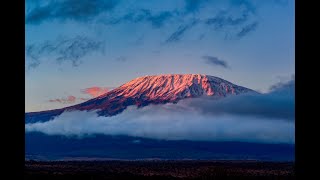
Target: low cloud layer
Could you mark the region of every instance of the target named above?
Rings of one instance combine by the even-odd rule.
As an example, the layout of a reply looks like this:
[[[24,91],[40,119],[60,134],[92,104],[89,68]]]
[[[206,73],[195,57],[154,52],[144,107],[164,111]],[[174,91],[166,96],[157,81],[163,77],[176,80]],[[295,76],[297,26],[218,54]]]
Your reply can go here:
[[[222,60],[217,57],[211,56],[204,56],[201,58],[205,59],[205,62],[210,65],[223,67],[224,68],[229,68],[229,66],[226,61]]]
[[[104,42],[100,41],[84,36],[77,36],[69,38],[60,37],[53,41],[46,41],[42,43],[38,44],[31,44],[26,46],[26,56],[28,57],[26,63],[28,69],[38,67],[45,57],[47,59],[52,59],[58,63],[61,63],[67,61],[71,62],[73,66],[78,66],[80,62],[81,58],[92,53],[97,52],[104,53]]]
[[[207,98],[187,99],[176,104],[154,105],[138,108],[131,106],[122,113],[111,117],[98,117],[96,112],[77,111],[65,112],[51,121],[41,123],[25,124],[26,132],[37,131],[52,135],[80,136],[80,137],[93,134],[120,135],[170,140],[220,141],[235,141],[256,142],[279,143],[294,143],[294,134],[295,130],[294,119],[294,93],[289,93],[295,91],[284,85],[266,94],[262,94],[240,95],[218,100]]]

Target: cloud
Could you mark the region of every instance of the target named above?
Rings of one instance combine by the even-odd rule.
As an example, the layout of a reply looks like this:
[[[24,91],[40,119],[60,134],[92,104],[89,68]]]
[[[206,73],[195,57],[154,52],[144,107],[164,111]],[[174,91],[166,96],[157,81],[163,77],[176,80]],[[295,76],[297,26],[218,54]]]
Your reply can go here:
[[[231,5],[237,8],[241,8],[244,9],[245,12],[250,13],[256,13],[256,5],[253,4],[254,1],[250,0],[231,0],[230,3],[231,1]]]
[[[193,20],[187,20],[190,23],[183,24],[178,27],[176,31],[172,33],[166,41],[167,42],[176,42],[182,39],[186,31],[187,31],[197,24],[204,24],[213,28],[214,31],[221,31],[225,32],[226,36],[231,36],[231,38],[234,36],[239,38],[243,37],[249,33],[257,28],[258,22],[256,21],[252,23],[256,16],[256,6],[249,1],[243,0],[230,0],[227,9],[217,9],[218,13],[214,14],[216,15],[209,14],[209,17],[204,18],[203,15],[198,15],[194,14]],[[175,13],[177,19],[186,19],[189,13],[201,12],[200,9],[206,7],[201,5],[205,3],[213,3],[206,0],[185,0],[185,9],[186,13],[178,12]],[[202,39],[204,35],[202,31],[201,37],[200,40]]]
[[[236,96],[227,97],[219,101],[214,101],[209,98],[186,99],[183,103],[185,107],[192,107],[203,114],[222,115],[247,116],[251,116],[258,117],[266,119],[280,119],[288,121],[294,121],[295,117],[295,85],[294,74],[291,80],[278,83],[270,87],[270,92],[265,94],[261,94],[257,93],[253,94],[244,94]]]
[[[245,36],[250,32],[256,30],[257,26],[258,26],[258,22],[254,22],[254,23],[249,24],[243,27],[240,32],[238,32],[236,36],[240,38],[244,37]]]
[[[82,1],[74,0],[60,0],[58,1],[52,0],[48,1],[43,1],[42,4],[38,3],[34,8],[29,10],[26,15],[26,24],[39,24],[45,21],[52,20],[59,20],[63,21],[68,20],[72,20],[84,22],[91,20],[95,17],[104,12],[109,11],[115,8],[119,1],[117,0],[80,0]],[[30,0],[29,3],[33,3]]]
[[[134,23],[134,25],[140,25],[149,24],[154,28],[161,28],[172,23],[177,25],[176,31],[171,34],[166,38],[166,42],[176,42],[183,39],[185,32],[189,30],[194,24],[194,20],[189,20],[190,16],[197,20],[199,24],[204,24],[210,27],[211,31],[222,31],[229,36],[234,36],[238,39],[246,35],[257,28],[258,23],[255,18],[257,16],[256,11],[257,7],[252,1],[242,0],[235,0],[225,1],[217,6],[215,1],[201,0],[185,0],[182,8],[172,2],[172,7],[168,7],[160,10],[154,6],[148,7],[144,6],[143,3],[136,3],[132,8],[125,5],[124,1],[112,0],[85,0],[79,1],[75,0],[45,1],[36,1],[32,2],[29,0],[27,3],[29,7],[26,13],[26,24],[39,24],[45,21],[57,20],[61,21],[70,20],[87,23],[92,22],[115,26],[122,23]],[[38,61],[34,60],[30,67],[38,65]],[[207,7],[217,7],[213,9]],[[117,11],[113,10],[117,7]],[[201,35],[203,32],[199,32]]]
[[[47,101],[53,103],[68,104],[72,104],[78,102],[76,101],[81,101],[79,102],[90,100],[90,98],[76,97],[71,95],[65,98],[61,98],[51,99]]]
[[[179,26],[175,32],[173,32],[165,42],[167,43],[176,42],[181,40],[183,36],[186,32],[187,31],[193,27],[197,24],[198,24],[199,21],[195,20],[194,20],[189,23],[184,25]]]
[[[65,98],[60,98],[52,99],[48,100],[48,102],[55,103],[68,104],[72,104],[77,102],[78,101],[83,102],[81,101],[86,101],[104,94],[110,91],[110,89],[114,89],[110,87],[99,87],[93,86],[95,87],[91,87],[81,90],[82,93],[85,94],[89,95],[91,98],[80,97],[76,97],[72,95],[69,96]]]
[[[26,46],[26,56],[29,57],[26,64],[29,69],[35,68],[39,66],[43,57],[48,58],[53,58],[57,63],[61,63],[66,61],[70,61],[74,67],[80,65],[80,59],[92,53],[97,52],[104,53],[104,41],[100,41],[84,36],[76,36],[69,38],[64,37],[60,37],[53,41],[46,41],[42,43],[38,44],[32,44]]]
[[[289,0],[273,0],[274,3],[281,6],[287,6],[289,2]]]
[[[58,20],[62,21],[69,20],[73,20],[83,22],[95,22],[114,26],[123,23],[133,23],[136,25],[150,24],[154,28],[160,28],[171,23],[177,24],[176,30],[173,33],[169,34],[165,41],[166,43],[177,42],[183,39],[186,32],[197,24],[204,24],[212,27],[211,30],[218,31],[223,31],[226,35],[238,37],[237,39],[246,35],[251,31],[256,29],[258,22],[252,23],[256,15],[256,7],[252,2],[244,0],[233,0],[223,2],[223,6],[227,6],[226,10],[218,7],[208,13],[203,13],[202,9],[207,10],[209,6],[214,7],[216,6],[213,1],[203,0],[184,0],[184,8],[174,7],[166,9],[158,10],[153,7],[148,7],[142,6],[138,3],[136,6],[130,7],[125,7],[124,4],[116,0],[86,0],[82,1],[70,0],[62,0],[60,1],[47,1],[35,3],[29,3],[32,8],[27,11],[26,18],[26,23],[31,24],[39,24],[44,21],[53,20]],[[37,67],[40,63],[34,58],[30,64],[30,67]],[[118,6],[123,7],[124,11],[114,11],[112,10]],[[192,15],[193,19],[190,19],[190,13],[194,13]],[[203,34],[203,32],[199,32],[199,34]]]
[[[193,101],[186,100],[185,103],[193,107],[199,111],[204,114],[221,115],[249,116],[258,117],[268,119],[278,119],[290,121],[293,121],[295,117],[294,114],[294,105],[295,101],[293,96],[283,96],[283,94],[274,93],[274,94],[263,95],[261,94],[251,94],[243,95],[232,97],[228,97],[218,103],[219,102],[214,101],[209,98],[202,98],[191,100]]]
[[[245,36],[246,35],[251,31],[256,30],[258,23],[255,19],[256,15],[256,6],[249,1],[243,0],[232,0],[231,3],[230,7],[226,10],[221,10],[213,17],[209,18],[204,21],[205,24],[214,28],[214,30],[219,31],[223,31],[229,36],[234,36],[238,39]]]
[[[116,60],[117,61],[123,62],[127,61],[127,58],[123,56],[119,56],[121,57],[117,57]]]
[[[161,12],[155,15],[150,15],[146,18],[147,20],[147,21],[151,22],[151,23],[153,27],[157,27],[158,28],[163,26],[169,19],[173,17],[175,12],[165,11],[163,12]]]
[[[283,92],[288,93],[288,90],[292,90],[290,92],[291,94],[294,93],[295,87],[295,76],[294,74],[290,76],[292,77],[287,81],[288,80],[283,80],[271,86],[270,86],[269,90],[272,92]]]
[[[137,9],[132,11],[131,11],[119,17],[110,17],[103,20],[102,21],[104,24],[109,25],[114,25],[126,22],[135,23],[139,23],[144,22],[149,23],[155,28],[159,28],[163,26],[167,21],[176,15],[176,11],[163,11],[155,13],[148,9]]]
[[[206,63],[214,66],[220,66],[225,68],[229,68],[229,66],[226,61],[225,61],[213,56],[203,56],[202,58],[206,60]]]
[[[95,111],[77,111],[65,112],[50,121],[27,124],[25,126],[27,132],[39,131],[49,135],[54,135],[77,136],[81,137],[94,134],[121,135],[169,140],[217,141],[233,141],[256,142],[279,143],[287,143],[294,144],[294,134],[295,129],[294,120],[294,96],[289,97],[284,97],[276,91],[271,92],[273,93],[263,94],[239,95],[219,100],[196,98],[192,98],[180,101],[176,104],[152,105],[141,108],[131,106],[120,114],[109,117],[98,116]]]
[[[91,97],[95,97],[94,98],[104,94],[108,92],[109,92],[109,88],[105,87],[89,87],[91,88],[87,88],[81,91],[82,93],[90,95]]]
[[[224,28],[226,26],[237,26],[247,21],[248,17],[248,15],[247,13],[243,13],[241,16],[234,18],[228,15],[226,11],[222,11],[214,17],[210,18],[208,18],[205,22],[205,24],[212,26],[214,26],[214,27],[216,30]]]
[[[48,101],[51,102],[55,103],[70,104],[75,103],[77,98],[74,96],[69,96],[66,98],[52,99]]]
[[[192,12],[190,13],[198,12],[200,8],[203,3],[207,2],[207,0],[185,0],[185,9],[187,13],[188,13]]]
[[[26,124],[26,132],[39,131],[49,135],[83,136],[95,134],[118,135],[126,135],[136,137],[141,137],[157,139],[174,140],[216,141],[235,141],[281,143],[294,143],[294,123],[287,121],[279,120],[276,122],[265,119],[260,119],[255,117],[235,116],[228,115],[226,116],[209,116],[190,111],[173,112],[161,106],[155,107],[150,106],[142,109],[129,108],[120,115],[109,117],[98,117],[96,113],[92,112],[81,111],[65,112],[53,120],[42,123]]]

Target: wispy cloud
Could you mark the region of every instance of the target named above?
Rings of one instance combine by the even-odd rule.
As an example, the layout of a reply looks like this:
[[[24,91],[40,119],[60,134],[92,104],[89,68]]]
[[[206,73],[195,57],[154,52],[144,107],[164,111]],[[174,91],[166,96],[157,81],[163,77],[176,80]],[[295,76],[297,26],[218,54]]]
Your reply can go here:
[[[244,0],[233,0],[229,1],[225,1],[229,4],[226,9],[222,10],[217,9],[218,13],[209,15],[210,17],[204,18],[196,14],[194,14],[194,18],[198,19],[197,21],[191,20],[186,24],[180,25],[175,32],[170,35],[165,42],[174,42],[178,41],[182,39],[185,32],[198,23],[206,25],[212,30],[225,32],[226,36],[232,39],[239,39],[244,36],[248,34],[252,31],[256,30],[258,23],[255,19],[256,15],[256,6],[252,2]],[[185,9],[187,13],[177,13],[181,19],[185,19],[190,12],[194,13],[199,12],[200,13],[202,8],[206,7],[202,4],[209,3],[214,3],[206,0],[185,0]],[[204,36],[203,32],[199,32],[201,35],[200,41]],[[236,37],[238,38],[231,38]]]
[[[117,5],[119,1],[117,0],[80,0],[82,1],[76,0],[61,0],[57,1],[54,0],[42,1],[42,4],[38,3],[34,8],[29,10],[26,15],[26,24],[39,24],[45,21],[52,20],[58,20],[63,21],[67,20],[86,21],[92,20],[95,17],[102,13],[107,11],[111,11]],[[33,3],[29,1],[28,3]]]
[[[77,98],[74,96],[69,96],[65,98],[63,98],[51,99],[47,101],[54,103],[69,104],[75,103]]]
[[[232,0],[230,5],[228,9],[226,10],[221,10],[214,16],[205,20],[204,23],[209,26],[214,28],[214,30],[219,31],[223,31],[229,36],[233,36],[238,37],[235,39],[240,39],[240,38],[245,36],[246,35],[251,31],[256,30],[258,23],[259,22],[255,20],[257,15],[256,12],[256,7],[251,1],[243,0]]]
[[[185,3],[185,10],[187,13],[191,13],[198,12],[202,4],[203,4],[209,0],[186,0],[184,1]]]
[[[224,68],[229,68],[229,66],[226,61],[222,60],[217,57],[211,56],[202,56],[203,59],[205,59],[205,62],[210,65],[216,66],[220,66]]]
[[[240,32],[237,33],[237,37],[240,38],[244,37],[245,36],[250,32],[256,30],[257,26],[258,26],[258,22],[254,22],[252,23],[247,25],[242,28]]]
[[[106,93],[109,92],[110,89],[106,87],[89,87],[91,88],[87,88],[81,91],[82,93],[90,95],[92,97],[97,97]]]
[[[127,57],[123,56],[120,56],[115,59],[117,61],[123,62],[127,61]]]
[[[243,12],[250,13],[256,13],[256,9],[257,9],[256,5],[253,3],[256,1],[248,0],[230,0],[231,6],[242,9],[245,11]]]
[[[80,90],[81,93],[86,94],[90,96],[90,98],[84,97],[78,97],[71,95],[70,95],[66,97],[59,98],[53,99],[48,100],[48,102],[54,103],[67,104],[73,104],[78,102],[78,103],[89,100],[93,98],[97,97],[104,94],[108,92],[112,89],[114,88],[110,87],[101,87],[93,86],[95,87],[91,87]]]
[[[84,101],[90,100],[92,98],[76,97],[71,95],[69,96],[60,98],[52,99],[48,100],[48,102],[53,103],[65,104],[69,104],[80,103]]]
[[[198,20],[194,20],[189,23],[184,25],[179,26],[175,32],[173,32],[165,42],[167,43],[176,42],[181,40],[183,36],[186,32],[200,22]]]
[[[182,40],[186,32],[196,24],[203,24],[207,25],[212,31],[223,31],[230,36],[234,36],[239,38],[248,35],[250,31],[256,30],[258,22],[255,20],[256,14],[256,6],[253,2],[245,0],[236,0],[224,1],[223,4],[228,8],[224,9],[218,7],[213,11],[207,14],[202,14],[202,9],[205,9],[210,6],[214,6],[215,1],[201,0],[185,0],[183,9],[177,7],[168,9],[156,10],[152,7],[143,7],[138,4],[132,8],[125,7],[123,1],[111,0],[85,0],[81,1],[73,0],[62,0],[60,1],[47,1],[39,3],[30,3],[33,4],[31,9],[26,12],[26,23],[31,24],[39,24],[45,21],[52,20],[58,20],[62,21],[67,20],[73,20],[83,22],[93,21],[97,23],[114,26],[123,23],[132,23],[136,25],[150,24],[154,28],[161,28],[166,25],[173,23],[177,25],[176,30],[166,38],[165,42],[176,42]],[[123,7],[126,11],[112,11],[117,7]],[[38,62],[34,60],[32,66],[37,66]],[[188,19],[191,15],[194,18],[192,19]],[[192,20],[197,19],[196,23]]]
[[[114,25],[127,22],[134,23],[140,23],[142,22],[149,23],[155,28],[159,28],[163,26],[168,20],[176,15],[176,11],[163,11],[155,13],[148,9],[138,9],[129,12],[119,17],[112,17],[105,19],[101,20],[104,24],[109,25]]]
[[[206,21],[205,19],[205,24],[212,26],[217,30],[221,29],[227,26],[237,26],[247,21],[248,17],[248,15],[247,13],[243,13],[241,16],[233,18],[234,17],[229,16],[227,12],[226,11],[222,11],[214,17],[210,18],[209,17]]]
[[[28,69],[38,67],[41,63],[42,57],[45,57],[49,59],[54,59],[57,63],[61,63],[65,61],[70,61],[73,66],[78,66],[80,62],[80,59],[92,53],[97,52],[104,53],[104,41],[100,41],[84,36],[76,36],[71,38],[60,37],[53,41],[46,41],[42,43],[38,44],[32,44],[26,46],[26,56],[29,57],[26,64]]]

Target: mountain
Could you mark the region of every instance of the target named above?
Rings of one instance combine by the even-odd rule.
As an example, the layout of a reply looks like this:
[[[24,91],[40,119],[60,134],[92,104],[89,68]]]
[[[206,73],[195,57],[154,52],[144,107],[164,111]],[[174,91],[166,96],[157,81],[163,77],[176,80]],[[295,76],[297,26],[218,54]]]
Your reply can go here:
[[[256,92],[250,89],[236,85],[220,78],[212,76],[199,74],[170,74],[166,75],[156,75],[139,77],[128,82],[115,89],[100,96],[76,105],[59,109],[46,111],[26,113],[25,116],[25,122],[30,123],[47,121],[67,110],[98,110],[98,114],[101,116],[111,116],[120,113],[130,105],[134,105],[141,107],[151,104],[177,103],[181,99],[198,97],[203,96],[210,96],[218,98],[225,97],[231,95],[237,95],[243,93]]]
[[[294,157],[295,149],[294,144],[274,144],[243,142],[226,142],[174,140],[165,140],[151,139],[139,137],[133,137],[125,135],[113,135],[95,134],[91,136],[78,137],[59,135],[50,135],[40,132],[25,132],[25,159],[44,160],[86,159],[121,159],[126,160],[149,159],[177,160],[186,159],[219,160],[252,160],[275,161],[294,161]],[[100,116],[111,116],[120,113],[128,106],[133,105],[140,107],[146,106],[150,104],[177,103],[179,100],[187,98],[194,98],[202,96],[210,96],[218,99],[228,96],[251,92],[256,92],[247,88],[236,85],[220,78],[206,75],[194,74],[188,74],[184,75],[167,75],[145,76],[134,79],[111,91],[91,100],[72,106],[60,109],[38,112],[26,113],[26,123],[30,123],[42,121],[47,121],[67,110],[90,110],[99,109]]]

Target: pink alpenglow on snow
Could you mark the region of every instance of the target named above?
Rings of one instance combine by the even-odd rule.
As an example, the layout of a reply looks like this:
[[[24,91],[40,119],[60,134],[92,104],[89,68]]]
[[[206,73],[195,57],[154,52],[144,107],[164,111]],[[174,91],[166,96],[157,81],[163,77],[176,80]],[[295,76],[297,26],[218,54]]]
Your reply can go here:
[[[203,95],[210,96],[225,96],[233,94],[234,95],[251,90],[233,84],[220,78],[212,76],[199,74],[169,74],[167,75],[159,75],[145,76],[137,78],[125,84],[114,90],[119,95],[126,97],[143,98],[147,100],[165,100],[174,101],[185,98],[192,97],[198,97]],[[106,95],[100,97],[100,98],[108,96]]]

